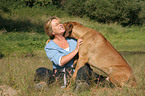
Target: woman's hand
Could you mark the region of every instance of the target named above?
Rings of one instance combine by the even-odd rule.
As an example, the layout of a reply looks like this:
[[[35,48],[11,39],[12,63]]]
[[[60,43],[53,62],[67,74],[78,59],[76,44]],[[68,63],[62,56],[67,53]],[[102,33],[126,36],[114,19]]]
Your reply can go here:
[[[79,51],[79,47],[82,43],[83,40],[82,39],[78,39],[77,41],[77,45],[75,50],[69,54],[62,57],[60,63],[61,66],[65,65],[65,64],[71,60],[78,52]]]
[[[79,51],[79,46],[82,44],[83,40],[82,39],[78,39],[77,42],[76,50]]]

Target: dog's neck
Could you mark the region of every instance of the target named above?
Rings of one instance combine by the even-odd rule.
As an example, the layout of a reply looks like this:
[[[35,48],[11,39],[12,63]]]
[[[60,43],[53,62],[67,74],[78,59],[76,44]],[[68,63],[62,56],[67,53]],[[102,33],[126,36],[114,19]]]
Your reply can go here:
[[[89,31],[93,29],[85,30],[84,29],[86,28],[80,28],[74,27],[72,31],[73,32],[70,37],[77,39],[83,38],[83,36]]]

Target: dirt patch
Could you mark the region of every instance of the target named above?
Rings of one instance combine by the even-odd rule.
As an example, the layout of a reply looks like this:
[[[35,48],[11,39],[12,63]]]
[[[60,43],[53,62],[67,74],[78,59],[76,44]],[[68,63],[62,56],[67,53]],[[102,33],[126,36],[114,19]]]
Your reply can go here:
[[[131,52],[127,51],[122,51],[118,53],[123,54],[145,54],[145,52],[141,51],[135,51]]]
[[[14,96],[18,95],[18,91],[13,89],[13,88],[7,85],[0,85],[0,96]]]

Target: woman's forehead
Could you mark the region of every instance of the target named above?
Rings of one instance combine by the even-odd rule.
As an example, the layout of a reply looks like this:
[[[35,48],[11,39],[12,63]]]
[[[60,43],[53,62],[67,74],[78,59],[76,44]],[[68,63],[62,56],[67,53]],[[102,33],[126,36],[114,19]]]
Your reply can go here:
[[[58,23],[60,23],[60,20],[56,19],[53,19],[51,23],[52,25]]]

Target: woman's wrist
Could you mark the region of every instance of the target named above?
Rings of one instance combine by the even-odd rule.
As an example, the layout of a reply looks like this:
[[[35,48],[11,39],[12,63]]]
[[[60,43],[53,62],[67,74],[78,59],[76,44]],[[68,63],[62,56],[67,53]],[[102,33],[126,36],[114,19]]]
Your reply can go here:
[[[78,49],[75,49],[74,51],[67,55],[62,57],[60,63],[61,66],[65,65],[65,64],[71,60],[78,52]]]
[[[79,50],[77,48],[74,50],[77,54]]]

